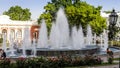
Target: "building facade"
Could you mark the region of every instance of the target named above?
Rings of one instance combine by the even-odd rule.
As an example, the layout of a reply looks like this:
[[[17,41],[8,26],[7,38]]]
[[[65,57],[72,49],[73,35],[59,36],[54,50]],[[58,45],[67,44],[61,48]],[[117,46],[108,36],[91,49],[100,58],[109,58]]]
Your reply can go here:
[[[31,41],[33,38],[37,38],[38,36],[38,34],[39,26],[36,21],[19,21],[11,20],[9,16],[5,15],[1,15],[0,18],[0,38],[2,38],[4,34],[6,35],[7,43],[11,42],[10,41],[11,36],[13,38],[15,42],[21,43],[24,37],[24,32],[25,28],[28,28],[30,33],[30,36],[29,34]]]

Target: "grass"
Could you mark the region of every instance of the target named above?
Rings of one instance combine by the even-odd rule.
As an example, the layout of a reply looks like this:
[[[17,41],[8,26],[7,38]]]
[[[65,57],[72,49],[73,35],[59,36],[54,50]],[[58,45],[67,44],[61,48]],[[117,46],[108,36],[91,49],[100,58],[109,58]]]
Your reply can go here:
[[[120,58],[114,58],[114,60],[119,60]]]
[[[115,46],[120,47],[120,41],[109,41],[109,44],[111,44]]]
[[[104,66],[111,65],[115,65],[119,63],[111,63],[113,64],[105,63],[100,64],[102,65],[97,65],[87,66],[83,66],[71,67],[65,67],[68,68],[82,68],[95,67]]]

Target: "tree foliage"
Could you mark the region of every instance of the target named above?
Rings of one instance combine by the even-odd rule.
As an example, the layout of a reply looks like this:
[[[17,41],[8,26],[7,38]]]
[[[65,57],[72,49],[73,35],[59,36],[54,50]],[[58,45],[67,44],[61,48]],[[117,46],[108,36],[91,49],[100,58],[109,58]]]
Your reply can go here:
[[[63,7],[65,12],[68,19],[69,24],[70,28],[73,26],[77,26],[79,28],[80,25],[82,25],[84,32],[86,32],[86,28],[88,24],[90,24],[94,33],[99,34],[106,28],[106,22],[104,18],[100,16],[100,11],[102,7],[101,6],[95,7],[86,3],[86,2],[79,0],[51,0],[51,2],[47,2],[49,3],[45,6],[44,5],[45,12],[42,14],[41,15],[38,20],[39,24],[41,22],[39,21],[43,18],[45,19],[47,24],[49,27],[49,29],[52,22],[53,21],[55,21],[56,15],[56,13],[60,7]]]
[[[108,37],[110,41],[114,40],[116,39],[114,38],[118,36],[120,31],[120,27],[111,25],[109,25],[109,29],[107,30],[109,30]]]
[[[19,6],[12,6],[12,8],[11,6],[9,10],[4,12],[3,14],[6,15],[10,16],[10,19],[15,20],[19,20],[23,21],[30,20],[31,16],[31,14],[29,10],[30,9],[25,8],[27,9],[23,9]]]

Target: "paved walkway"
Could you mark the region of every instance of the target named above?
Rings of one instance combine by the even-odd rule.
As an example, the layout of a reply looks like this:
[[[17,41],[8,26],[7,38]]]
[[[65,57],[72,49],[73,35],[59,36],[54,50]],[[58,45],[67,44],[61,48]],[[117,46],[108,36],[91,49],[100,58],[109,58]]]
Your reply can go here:
[[[92,67],[86,67],[89,68],[119,68],[119,64],[114,64],[116,65],[108,65],[104,66]],[[109,62],[107,60],[107,56],[105,54],[104,56],[100,56],[104,63],[105,62]],[[114,58],[119,58],[120,56],[120,52],[115,54],[114,53]],[[118,62],[120,61],[115,61],[114,59],[114,62]]]
[[[103,61],[104,62],[108,62],[108,59],[106,55],[104,56],[100,56]],[[119,53],[118,53],[114,55],[114,58],[119,58],[120,56],[119,54],[120,54],[120,53]]]
[[[119,64],[115,65],[111,65],[105,66],[93,67],[86,67],[89,68],[119,68]]]

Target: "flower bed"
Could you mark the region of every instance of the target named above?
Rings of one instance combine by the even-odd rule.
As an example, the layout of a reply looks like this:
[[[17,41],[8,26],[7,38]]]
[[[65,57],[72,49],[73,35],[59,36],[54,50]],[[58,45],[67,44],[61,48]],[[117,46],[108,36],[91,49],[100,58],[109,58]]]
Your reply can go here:
[[[93,65],[97,65],[102,63],[102,60],[98,57],[94,56],[96,57],[91,56],[79,57],[64,56],[60,56],[58,57],[46,57],[32,58],[26,58],[28,59],[24,58],[18,58],[15,63],[11,63],[10,60],[11,59],[5,59],[0,61],[0,68],[58,68],[71,67],[78,66]]]

